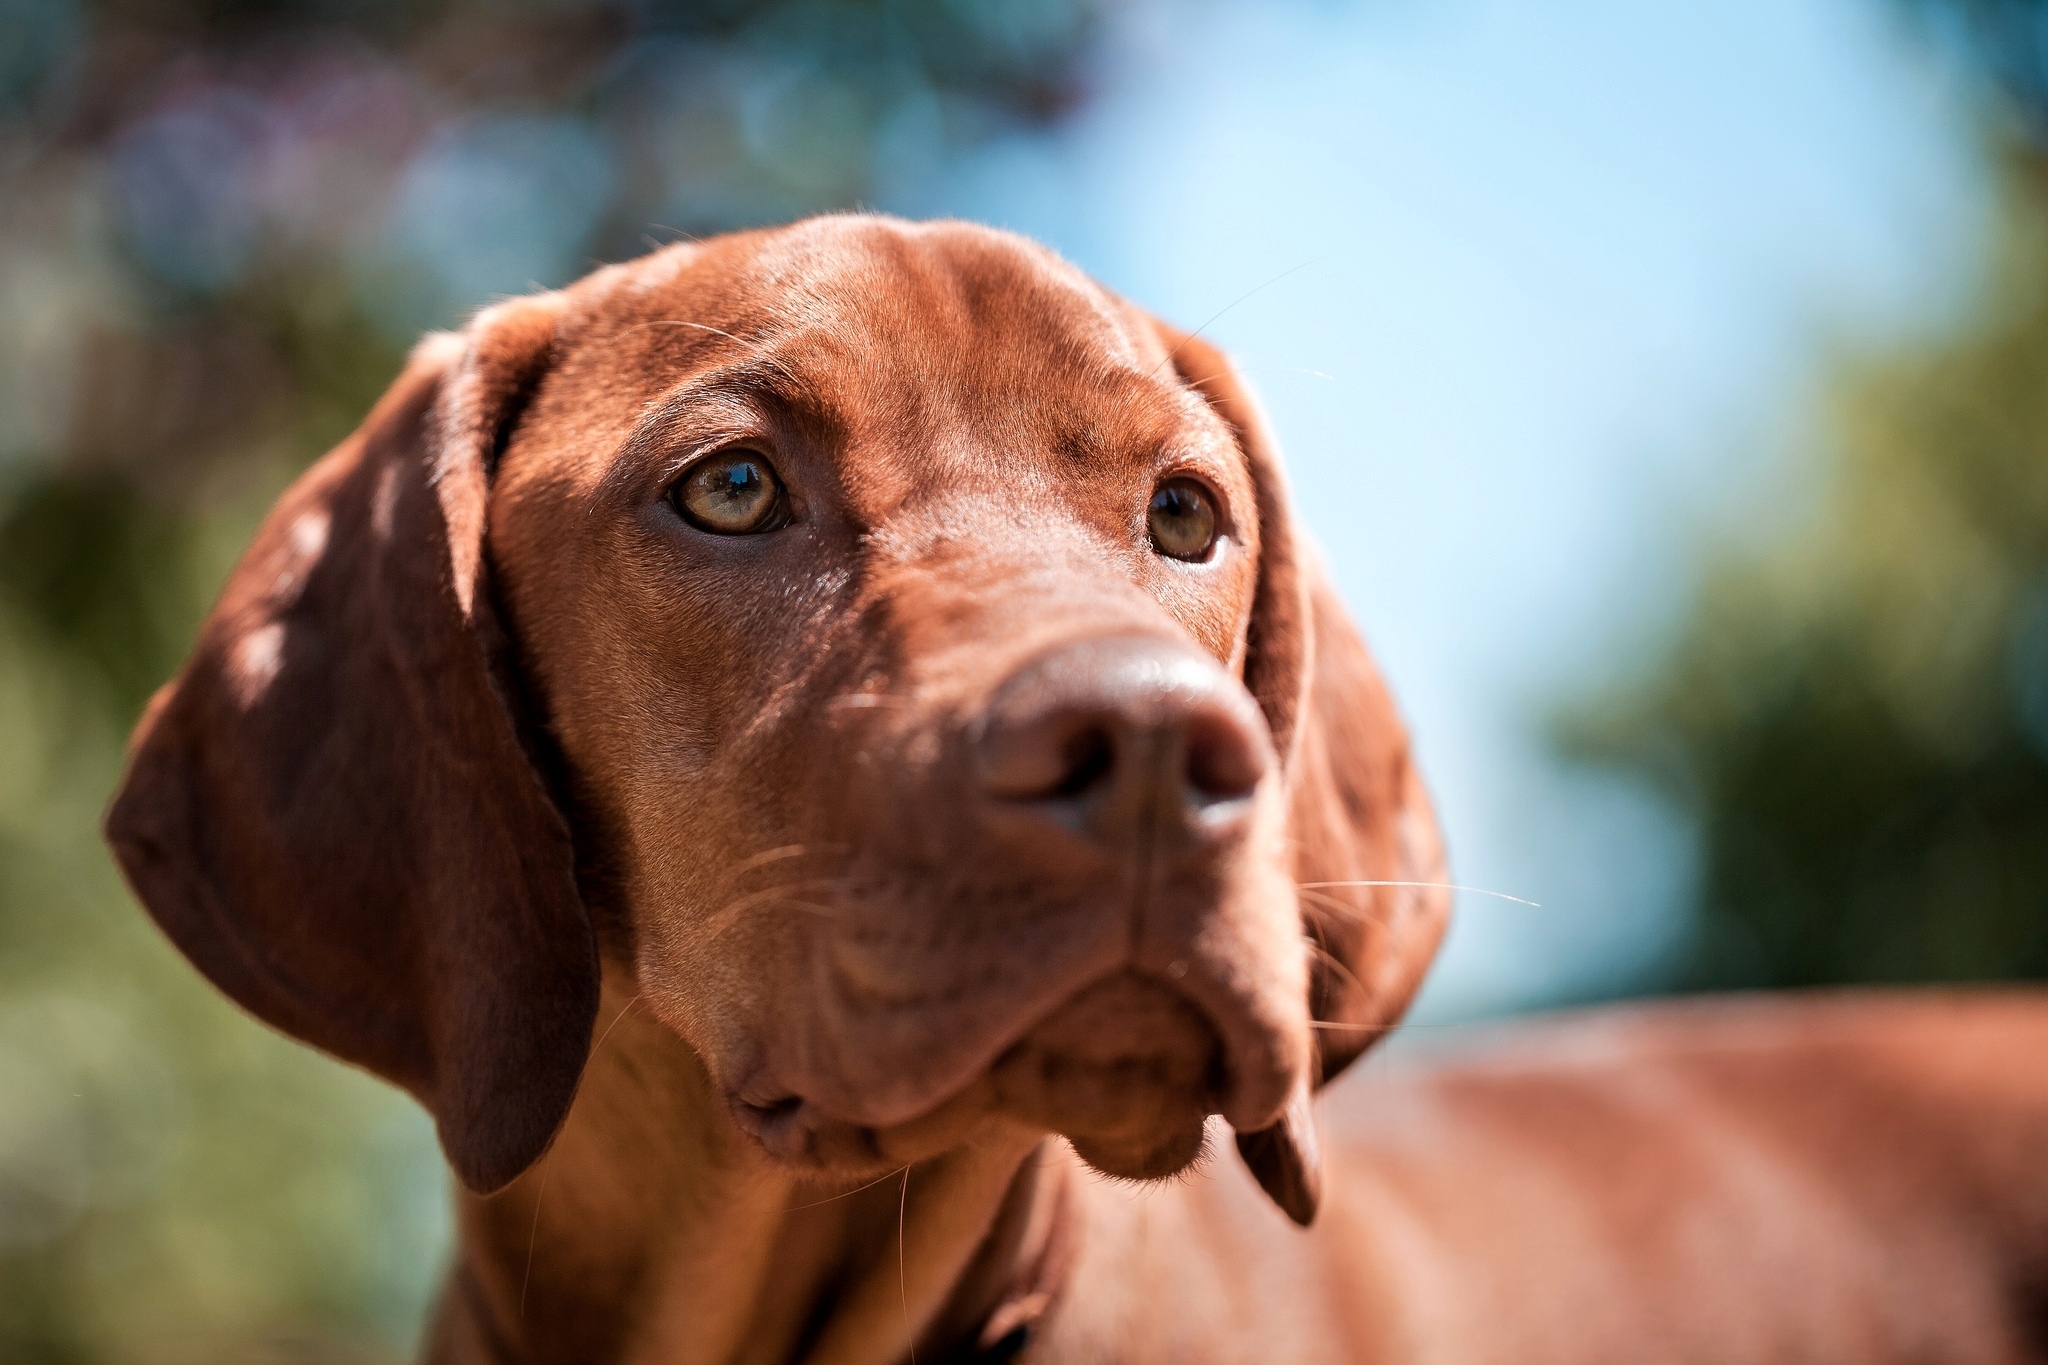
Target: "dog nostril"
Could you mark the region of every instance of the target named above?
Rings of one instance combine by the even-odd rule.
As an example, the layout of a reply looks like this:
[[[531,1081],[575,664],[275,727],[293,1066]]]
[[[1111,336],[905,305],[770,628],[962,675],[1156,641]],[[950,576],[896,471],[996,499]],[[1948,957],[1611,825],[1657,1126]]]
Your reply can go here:
[[[1109,777],[1117,765],[1117,740],[1113,728],[1099,716],[1057,713],[994,726],[982,742],[979,760],[981,784],[989,794],[1007,801],[1036,802],[1073,800],[1089,794]]]
[[[1064,775],[1047,793],[1051,798],[1070,799],[1081,796],[1107,778],[1115,765],[1115,744],[1110,734],[1100,725],[1089,725],[1069,736],[1062,747]]]
[[[1249,796],[1264,775],[1266,760],[1258,744],[1234,718],[1219,713],[1194,717],[1188,726],[1186,748],[1186,779],[1193,792],[1209,802],[1223,802]]]

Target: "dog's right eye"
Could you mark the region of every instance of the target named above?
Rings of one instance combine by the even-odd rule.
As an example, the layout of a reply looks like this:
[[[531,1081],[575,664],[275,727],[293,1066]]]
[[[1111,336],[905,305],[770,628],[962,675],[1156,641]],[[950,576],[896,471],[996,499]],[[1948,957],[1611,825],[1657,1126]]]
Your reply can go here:
[[[786,522],[786,503],[782,483],[765,457],[750,449],[735,449],[718,453],[696,463],[674,487],[669,497],[679,514],[693,526],[716,535],[757,534],[777,529]]]
[[[1162,483],[1153,494],[1147,509],[1148,528],[1154,548],[1162,555],[1178,560],[1198,562],[1207,558],[1216,541],[1218,516],[1213,498],[1198,481],[1179,476]]]

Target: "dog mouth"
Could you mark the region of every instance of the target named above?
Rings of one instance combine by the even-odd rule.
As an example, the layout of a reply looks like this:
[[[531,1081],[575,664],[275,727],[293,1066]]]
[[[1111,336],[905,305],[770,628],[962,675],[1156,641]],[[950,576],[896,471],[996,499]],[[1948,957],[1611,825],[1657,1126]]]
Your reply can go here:
[[[1200,1158],[1206,1145],[1207,1119],[1222,1110],[1228,1075],[1225,1042],[1203,1012],[1180,991],[1134,972],[1123,970],[1082,989],[1026,1031],[962,1087],[906,1122],[881,1127],[839,1118],[804,1096],[744,1085],[731,1099],[733,1116],[772,1156],[808,1167],[856,1171],[921,1159],[990,1122],[1065,1137],[1088,1164],[1113,1177],[1150,1180],[1176,1175]]]
[[[1003,1053],[988,1073],[999,1109],[1020,1121],[1064,1135],[1087,1162],[1109,1175],[1138,1179],[1162,1178],[1186,1169],[1202,1153],[1208,1115],[1219,1111],[1226,1082],[1225,1046],[1212,1024],[1182,995],[1132,973],[1120,973],[1082,991]]]

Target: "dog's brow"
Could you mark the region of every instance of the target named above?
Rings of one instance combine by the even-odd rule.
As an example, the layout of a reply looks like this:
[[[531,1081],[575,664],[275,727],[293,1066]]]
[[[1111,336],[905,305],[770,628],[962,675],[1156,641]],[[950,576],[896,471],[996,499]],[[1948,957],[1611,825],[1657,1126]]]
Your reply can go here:
[[[817,412],[824,401],[814,386],[776,355],[764,354],[703,371],[651,402],[620,448],[619,454],[599,486],[603,495],[619,493],[620,485],[634,478],[646,457],[658,453],[694,409],[722,401],[733,405],[765,403],[800,412]]]

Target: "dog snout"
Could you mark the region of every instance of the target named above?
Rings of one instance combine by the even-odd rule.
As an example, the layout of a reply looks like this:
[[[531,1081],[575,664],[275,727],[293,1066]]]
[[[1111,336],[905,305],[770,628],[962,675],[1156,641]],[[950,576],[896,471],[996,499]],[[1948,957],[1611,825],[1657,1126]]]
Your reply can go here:
[[[987,795],[1093,841],[1124,842],[1148,827],[1216,825],[1241,809],[1274,764],[1263,719],[1243,687],[1210,657],[1188,646],[1142,638],[1117,638],[1068,645],[1040,654],[1016,670],[996,691],[980,734],[977,757],[982,789]]]

